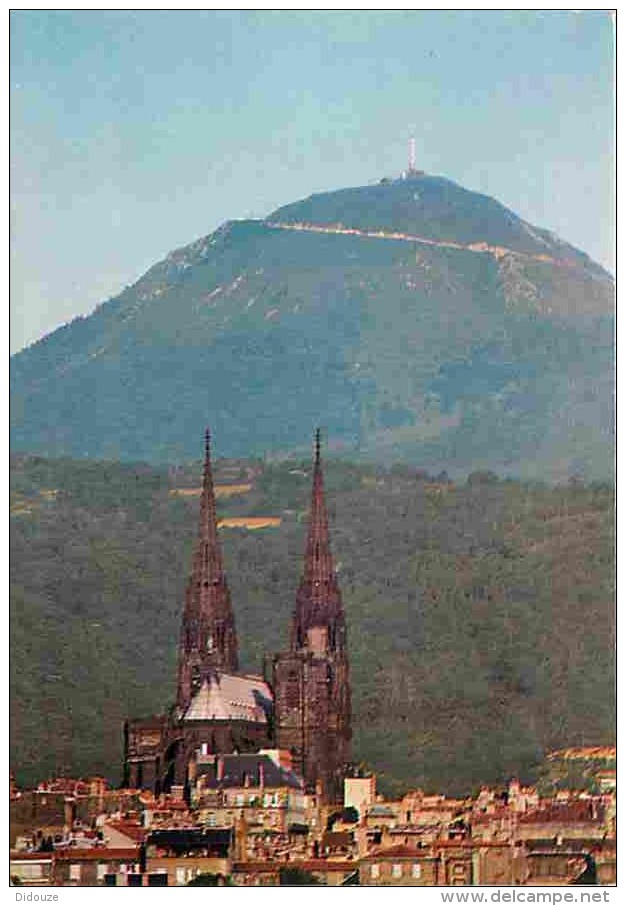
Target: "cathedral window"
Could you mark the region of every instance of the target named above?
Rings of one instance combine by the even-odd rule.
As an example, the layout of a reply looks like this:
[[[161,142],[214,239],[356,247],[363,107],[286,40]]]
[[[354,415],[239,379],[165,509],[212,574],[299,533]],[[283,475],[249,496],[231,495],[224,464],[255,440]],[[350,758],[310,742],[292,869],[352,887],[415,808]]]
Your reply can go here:
[[[299,707],[300,701],[299,677],[297,671],[290,671],[287,677],[285,692],[285,701],[287,708],[295,708]]]

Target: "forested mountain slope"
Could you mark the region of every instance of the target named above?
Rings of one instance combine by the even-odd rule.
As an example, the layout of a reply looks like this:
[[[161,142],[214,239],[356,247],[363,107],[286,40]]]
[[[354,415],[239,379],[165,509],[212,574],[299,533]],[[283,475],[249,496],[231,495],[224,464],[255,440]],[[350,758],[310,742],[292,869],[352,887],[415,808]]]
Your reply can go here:
[[[613,742],[615,729],[613,491],[605,485],[586,486],[576,480],[558,488],[499,480],[482,472],[457,485],[402,465],[388,471],[331,459],[325,464],[333,545],[347,615],[352,671],[355,757],[377,771],[388,792],[415,785],[457,793],[516,774],[528,779],[544,751],[568,745]],[[197,517],[200,464],[173,469],[20,456],[13,458],[11,478],[11,764],[20,782],[32,782],[54,772],[99,773],[119,781],[123,719],[162,710],[172,701],[179,623]],[[216,468],[221,516],[274,515],[281,524],[265,530],[221,529],[244,667],[260,671],[264,654],[284,647],[302,558],[310,482],[309,463],[292,460],[281,464],[221,461]]]
[[[382,462],[402,461],[460,476],[485,467],[507,475],[562,481],[574,475],[604,480],[613,470],[613,280],[588,257],[546,231],[530,225],[497,202],[440,177],[417,173],[412,178],[316,195],[273,212],[264,220],[235,221],[169,255],[116,297],[13,357],[11,365],[12,449],[49,455],[174,462],[196,455],[189,425],[211,423],[226,455],[304,452],[315,424],[326,426],[331,447],[347,456]]]

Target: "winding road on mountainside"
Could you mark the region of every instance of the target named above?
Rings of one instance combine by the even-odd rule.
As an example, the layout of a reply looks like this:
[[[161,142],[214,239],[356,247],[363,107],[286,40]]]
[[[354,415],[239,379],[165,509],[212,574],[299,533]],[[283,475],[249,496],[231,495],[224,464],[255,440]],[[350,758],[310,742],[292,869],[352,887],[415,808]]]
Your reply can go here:
[[[435,240],[416,235],[399,232],[371,231],[345,227],[338,225],[320,225],[302,222],[294,222],[266,221],[266,226],[275,229],[356,236],[367,238],[374,238],[409,242],[444,248],[450,248],[480,253],[490,253],[498,260],[507,256],[514,256],[521,259],[538,261],[572,269],[578,269],[579,265],[571,259],[558,259],[548,255],[524,253],[500,246],[492,246],[484,242],[477,242],[469,244],[463,244],[446,240]]]

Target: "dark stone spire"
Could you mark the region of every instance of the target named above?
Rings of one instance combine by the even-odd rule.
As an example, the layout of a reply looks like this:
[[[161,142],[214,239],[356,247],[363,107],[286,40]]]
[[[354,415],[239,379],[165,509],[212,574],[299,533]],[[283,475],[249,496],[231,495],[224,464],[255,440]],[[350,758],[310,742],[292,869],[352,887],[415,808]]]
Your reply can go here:
[[[205,432],[205,455],[198,538],[193,565],[193,572],[201,582],[201,587],[206,588],[204,582],[208,581],[210,590],[224,581],[224,576],[221,549],[218,538],[216,507],[212,473],[210,432],[208,427]]]
[[[344,620],[342,603],[332,558],[321,459],[320,429],[315,435],[312,494],[303,573],[296,597],[296,608],[292,644],[299,648],[305,645],[308,631],[312,626],[325,627],[328,631],[328,642],[332,649],[339,644],[343,644],[344,632]]]
[[[237,638],[229,591],[223,567],[221,547],[219,542],[211,460],[210,433],[207,428],[205,435],[205,455],[198,535],[193,556],[191,575],[186,590],[179,654],[178,705],[184,708],[209,673],[217,669],[230,673],[236,672],[238,668]]]
[[[291,750],[295,770],[302,776],[308,789],[317,789],[320,783],[324,801],[342,802],[344,769],[351,759],[351,696],[346,631],[342,602],[332,559],[321,460],[319,429],[315,436],[312,497],[303,573],[296,597],[296,604],[292,619],[289,651],[276,655],[273,662],[273,682],[275,697],[275,723],[278,747]]]

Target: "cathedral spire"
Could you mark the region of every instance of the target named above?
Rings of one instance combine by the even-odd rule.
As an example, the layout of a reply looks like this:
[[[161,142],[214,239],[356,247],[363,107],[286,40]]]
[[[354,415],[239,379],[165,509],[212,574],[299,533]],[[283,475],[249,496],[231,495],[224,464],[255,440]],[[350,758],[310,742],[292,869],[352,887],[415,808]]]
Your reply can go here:
[[[321,433],[318,428],[315,433],[314,448],[313,475],[309,527],[308,527],[303,574],[297,594],[292,644],[299,648],[305,645],[310,628],[314,626],[326,629],[328,644],[332,647],[340,643],[344,636],[343,627],[344,621],[341,597],[333,565],[321,459]]]
[[[198,547],[202,549],[202,558],[198,565],[194,560],[194,569],[199,566],[202,574],[200,578],[208,581],[212,585],[224,579],[222,558],[217,529],[217,519],[211,460],[211,439],[209,427],[205,431],[205,453],[199,527]]]
[[[232,673],[238,670],[237,638],[229,591],[224,571],[221,548],[219,540],[211,458],[211,439],[208,427],[205,433],[205,453],[198,534],[193,555],[191,574],[186,588],[179,656],[178,705],[186,708],[192,696],[200,687],[203,681],[216,670]]]
[[[321,461],[321,433],[319,427],[315,434],[314,450],[313,483],[311,500],[310,517],[307,538],[303,582],[311,586],[312,597],[317,601],[325,595],[325,586],[335,581],[334,571],[331,553],[327,511],[325,499],[323,477]]]

